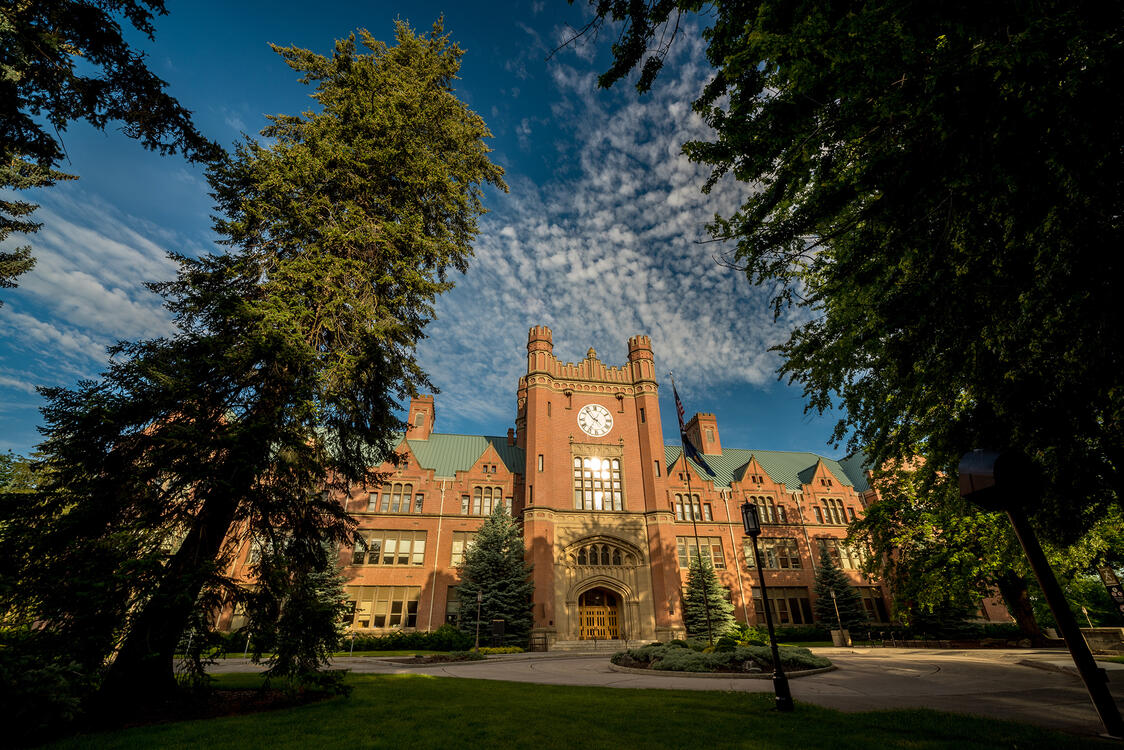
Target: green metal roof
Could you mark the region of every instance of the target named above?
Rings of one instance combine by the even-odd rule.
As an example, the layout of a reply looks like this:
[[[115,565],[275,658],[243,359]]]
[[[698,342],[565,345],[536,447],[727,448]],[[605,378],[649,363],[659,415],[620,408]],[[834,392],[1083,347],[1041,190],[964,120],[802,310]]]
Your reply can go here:
[[[494,447],[500,458],[509,471],[520,474],[524,473],[525,457],[523,449],[508,445],[506,437],[447,434],[432,433],[427,440],[409,440],[405,441],[422,467],[434,470],[436,476],[454,477],[457,471],[467,471],[474,465],[490,444]]]
[[[856,491],[861,492],[867,491],[871,489],[867,476],[867,471],[870,469],[868,457],[865,452],[859,451],[839,461],[839,463],[853,484]]]
[[[807,452],[731,449],[723,449],[721,454],[702,456],[707,464],[713,469],[715,476],[711,476],[694,462],[690,461],[701,477],[712,480],[716,486],[730,486],[732,482],[741,480],[751,459],[756,458],[760,466],[773,481],[783,483],[789,491],[801,491],[804,484],[809,484],[818,461],[823,461],[827,470],[845,486],[855,486],[852,478],[838,461]],[[682,456],[681,446],[666,445],[665,450],[665,462],[669,468]]]

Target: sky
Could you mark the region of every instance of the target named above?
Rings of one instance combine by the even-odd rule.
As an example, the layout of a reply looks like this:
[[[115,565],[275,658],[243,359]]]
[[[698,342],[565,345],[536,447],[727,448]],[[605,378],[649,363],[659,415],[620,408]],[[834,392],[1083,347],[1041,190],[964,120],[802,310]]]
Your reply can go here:
[[[309,91],[268,45],[295,45],[328,54],[334,41],[361,27],[390,43],[398,17],[423,31],[439,18],[465,52],[456,94],[484,118],[493,133],[491,158],[505,169],[509,193],[488,188],[471,268],[439,301],[418,356],[437,387],[437,431],[501,436],[515,421],[517,379],[526,369],[526,335],[532,324],[552,327],[555,353],[562,361],[580,361],[590,347],[610,366],[625,363],[630,335],[651,335],[661,385],[661,408],[667,444],[677,441],[669,374],[673,371],[687,412],[714,412],[724,447],[810,451],[837,458],[846,451],[828,443],[836,416],[806,415],[800,390],[778,381],[775,347],[807,313],[791,312],[775,322],[768,293],[718,261],[725,248],[707,240],[706,224],[715,214],[729,215],[753,188],[724,179],[707,195],[700,188],[710,172],[680,154],[683,141],[709,138],[709,129],[689,108],[709,73],[698,32],[707,19],[694,19],[680,36],[653,90],[642,96],[624,82],[607,91],[596,88],[596,77],[608,64],[609,33],[549,53],[589,19],[587,7],[558,0],[515,2],[222,2],[170,0],[152,42],[134,32],[127,35],[208,137],[228,147],[245,134],[256,135],[270,114],[302,112],[312,106]],[[99,376],[111,343],[172,333],[171,318],[144,284],[175,276],[168,251],[194,255],[219,251],[211,227],[212,205],[202,171],[180,159],[147,152],[111,125],[104,133],[77,122],[61,134],[69,160],[60,168],[81,178],[32,193],[41,232],[6,244],[31,244],[39,263],[15,289],[0,291],[0,450],[28,454],[41,439],[38,386],[68,386]]]

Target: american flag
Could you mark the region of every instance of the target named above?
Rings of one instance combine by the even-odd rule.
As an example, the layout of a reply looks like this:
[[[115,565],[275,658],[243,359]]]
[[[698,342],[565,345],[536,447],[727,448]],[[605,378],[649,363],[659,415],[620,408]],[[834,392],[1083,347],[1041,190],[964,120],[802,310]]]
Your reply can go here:
[[[683,406],[675,385],[673,380],[673,391],[680,430],[682,447],[685,455],[708,473],[714,477],[715,473],[704,460],[688,437],[684,421],[685,410]]]

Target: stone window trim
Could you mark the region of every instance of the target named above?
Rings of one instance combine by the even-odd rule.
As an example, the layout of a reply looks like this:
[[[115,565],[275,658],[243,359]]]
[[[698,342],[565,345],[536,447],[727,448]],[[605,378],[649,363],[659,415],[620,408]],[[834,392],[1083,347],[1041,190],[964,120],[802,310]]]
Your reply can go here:
[[[599,512],[624,510],[623,468],[622,463],[623,446],[603,445],[587,445],[574,443],[572,447],[571,469],[572,473],[573,509],[579,510]]]
[[[369,493],[366,512],[371,513],[407,514],[421,512],[416,499],[423,497],[419,494],[415,499],[414,492],[414,485],[410,482],[395,482],[384,485],[379,491]]]
[[[596,535],[582,538],[567,546],[563,551],[561,558],[568,565],[580,568],[603,567],[636,567],[644,562],[643,554],[635,546],[618,538],[605,535]]]

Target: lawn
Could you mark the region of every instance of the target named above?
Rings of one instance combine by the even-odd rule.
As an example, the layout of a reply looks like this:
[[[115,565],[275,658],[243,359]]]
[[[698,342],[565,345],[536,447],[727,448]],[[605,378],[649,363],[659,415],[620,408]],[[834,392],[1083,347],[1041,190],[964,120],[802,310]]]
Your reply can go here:
[[[338,651],[333,653],[333,657],[398,657],[420,655],[446,654],[451,652],[446,651],[442,651],[419,649],[409,649],[405,650],[389,650],[373,651],[357,650],[352,653],[347,650]],[[248,654],[240,652],[227,652],[223,658],[248,658]]]
[[[773,695],[702,691],[641,690],[543,685],[411,675],[351,675],[352,695],[302,707],[244,716],[152,726],[72,738],[51,747],[91,749],[102,748],[247,748],[372,747],[444,748],[455,746],[547,750],[567,748],[749,748],[787,750],[794,748],[907,748],[911,749],[1012,747],[1063,750],[1100,746],[1097,740],[1054,733],[1022,725],[918,710],[847,714],[800,703],[791,715],[772,712]],[[220,686],[246,688],[260,683],[257,674],[221,675]]]

